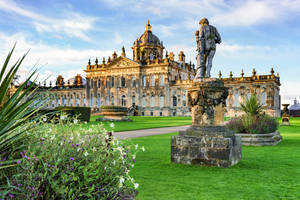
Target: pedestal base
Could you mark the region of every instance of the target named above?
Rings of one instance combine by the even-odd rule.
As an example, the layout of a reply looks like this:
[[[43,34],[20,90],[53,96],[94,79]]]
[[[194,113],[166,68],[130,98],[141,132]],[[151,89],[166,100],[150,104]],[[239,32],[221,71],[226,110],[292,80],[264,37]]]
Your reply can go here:
[[[187,131],[180,132],[178,136],[172,136],[171,141],[171,161],[176,163],[198,165],[196,164],[202,165],[222,167],[226,168],[238,163],[241,159],[241,138],[228,131],[225,126],[191,126]]]

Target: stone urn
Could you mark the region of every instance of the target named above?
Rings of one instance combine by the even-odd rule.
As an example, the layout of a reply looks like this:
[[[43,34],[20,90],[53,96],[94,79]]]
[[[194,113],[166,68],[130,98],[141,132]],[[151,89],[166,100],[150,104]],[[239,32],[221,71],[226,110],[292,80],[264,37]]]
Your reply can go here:
[[[283,108],[282,121],[281,125],[286,126],[290,126],[289,118],[290,118],[289,112],[288,108],[289,104],[282,104]]]
[[[180,131],[178,136],[172,136],[171,141],[171,161],[176,163],[187,164],[195,164],[222,167],[229,167],[238,163],[241,159],[241,138],[230,131],[223,125],[224,121],[224,116],[226,104],[226,99],[228,95],[228,89],[224,86],[224,82],[215,78],[205,78],[193,83],[192,85],[188,90],[188,103],[192,113],[192,125],[185,131]]]
[[[128,109],[126,107],[118,106],[102,106],[101,109],[101,115],[104,115],[104,119],[113,120],[122,120],[127,119]]]

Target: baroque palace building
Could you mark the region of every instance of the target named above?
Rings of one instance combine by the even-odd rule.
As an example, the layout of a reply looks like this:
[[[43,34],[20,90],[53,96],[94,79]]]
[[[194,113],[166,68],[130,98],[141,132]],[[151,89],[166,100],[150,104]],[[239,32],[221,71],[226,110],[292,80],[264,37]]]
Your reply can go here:
[[[152,33],[150,24],[148,19],[144,33],[134,41],[132,48],[133,54],[133,59],[127,58],[124,46],[119,57],[115,51],[106,61],[104,57],[101,63],[97,57],[94,64],[89,60],[85,70],[86,74],[85,79],[78,75],[65,82],[63,76],[58,76],[54,87],[50,82],[50,86],[40,86],[39,91],[40,95],[49,97],[45,107],[50,108],[58,106],[90,106],[93,112],[100,112],[103,105],[112,105],[129,107],[136,115],[149,116],[189,116],[190,113],[187,101],[187,89],[191,84],[195,74],[195,66],[185,61],[185,54],[181,50],[178,56],[178,60],[175,61],[175,56],[173,52],[168,53],[159,38]],[[261,103],[266,106],[265,111],[274,116],[280,116],[280,81],[279,74],[275,75],[273,68],[270,75],[258,75],[253,68],[252,77],[244,77],[243,70],[240,77],[234,77],[230,71],[229,78],[222,78],[221,71],[218,78],[222,80],[229,89],[229,94],[227,100],[227,116],[235,116],[240,114],[239,107],[240,103],[247,97],[255,93],[258,97]]]

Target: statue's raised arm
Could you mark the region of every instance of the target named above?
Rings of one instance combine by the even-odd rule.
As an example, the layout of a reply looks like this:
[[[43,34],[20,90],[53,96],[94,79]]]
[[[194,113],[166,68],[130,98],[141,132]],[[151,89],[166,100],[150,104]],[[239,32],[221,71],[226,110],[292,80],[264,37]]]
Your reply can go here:
[[[216,43],[219,44],[221,43],[221,37],[217,30],[214,26],[209,25],[209,21],[205,18],[204,18],[200,20],[199,24],[201,25],[200,29],[195,32],[196,41],[197,45],[197,53],[198,53],[196,58],[197,60],[197,70],[196,75],[194,80],[205,78],[209,78],[210,77],[210,73],[212,66],[212,60],[216,51]]]

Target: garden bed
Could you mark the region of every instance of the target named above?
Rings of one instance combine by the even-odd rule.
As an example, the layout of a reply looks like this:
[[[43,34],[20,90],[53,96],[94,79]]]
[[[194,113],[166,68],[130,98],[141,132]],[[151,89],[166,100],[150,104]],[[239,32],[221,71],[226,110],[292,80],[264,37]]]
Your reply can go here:
[[[282,141],[282,137],[279,132],[280,131],[275,131],[275,132],[267,134],[257,134],[239,133],[234,134],[241,137],[242,145],[247,146],[274,146],[278,144],[278,143]]]

